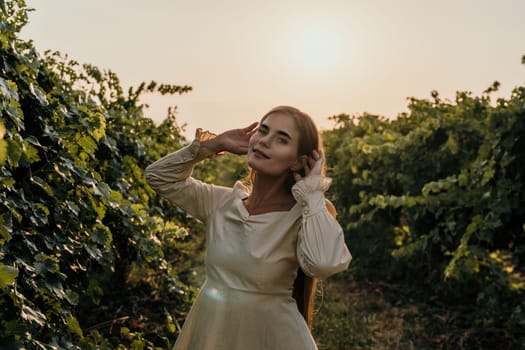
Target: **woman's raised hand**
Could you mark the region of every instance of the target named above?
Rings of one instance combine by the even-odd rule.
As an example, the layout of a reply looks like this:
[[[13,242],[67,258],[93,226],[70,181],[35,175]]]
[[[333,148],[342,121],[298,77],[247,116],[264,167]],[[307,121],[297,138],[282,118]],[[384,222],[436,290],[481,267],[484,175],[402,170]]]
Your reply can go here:
[[[314,150],[310,156],[304,161],[304,167],[305,177],[316,175],[321,175],[324,161],[324,155],[322,151]],[[301,180],[302,176],[298,172],[294,172],[294,177],[296,182]]]
[[[257,129],[258,123],[254,122],[247,127],[239,129],[234,129],[226,131],[222,133],[217,136],[217,140],[221,146],[221,151],[224,151],[235,154],[240,155],[246,154],[248,151],[248,146],[250,137],[254,134]]]

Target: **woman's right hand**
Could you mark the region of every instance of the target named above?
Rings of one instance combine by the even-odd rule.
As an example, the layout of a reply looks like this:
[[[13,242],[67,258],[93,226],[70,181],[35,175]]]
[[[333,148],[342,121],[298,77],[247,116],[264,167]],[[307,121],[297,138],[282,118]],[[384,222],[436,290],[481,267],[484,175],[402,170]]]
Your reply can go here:
[[[201,146],[207,148],[213,152],[217,153],[225,151],[231,153],[239,155],[247,154],[250,137],[257,131],[258,122],[254,122],[247,127],[239,129],[234,129],[226,131],[211,139],[204,142]]]

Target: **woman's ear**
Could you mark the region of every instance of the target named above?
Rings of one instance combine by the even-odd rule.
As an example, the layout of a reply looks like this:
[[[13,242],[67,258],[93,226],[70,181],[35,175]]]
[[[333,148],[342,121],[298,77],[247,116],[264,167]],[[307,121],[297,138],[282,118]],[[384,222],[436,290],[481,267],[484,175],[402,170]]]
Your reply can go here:
[[[303,169],[307,163],[308,159],[308,156],[306,155],[302,155],[298,157],[294,163],[290,168],[291,171],[295,172],[299,171]]]

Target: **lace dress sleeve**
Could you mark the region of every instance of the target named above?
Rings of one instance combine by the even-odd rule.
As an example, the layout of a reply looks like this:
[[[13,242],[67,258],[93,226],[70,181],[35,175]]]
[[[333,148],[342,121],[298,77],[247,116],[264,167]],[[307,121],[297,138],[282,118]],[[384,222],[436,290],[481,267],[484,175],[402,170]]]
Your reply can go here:
[[[334,217],[330,214],[324,194],[330,185],[332,179],[319,175],[305,177],[292,187],[292,193],[297,202],[302,205],[302,221],[297,244],[297,256],[300,266],[307,275],[323,279],[347,268],[352,258],[344,239],[343,230]]]
[[[180,149],[163,157],[147,167],[145,171],[146,179],[148,183],[157,193],[199,220],[205,220],[220,202],[224,196],[231,192],[231,189],[204,183],[191,177],[193,170],[195,164],[201,160],[214,156],[216,154],[201,146],[202,141],[215,137],[215,135],[201,129],[197,129],[195,137],[191,144]]]

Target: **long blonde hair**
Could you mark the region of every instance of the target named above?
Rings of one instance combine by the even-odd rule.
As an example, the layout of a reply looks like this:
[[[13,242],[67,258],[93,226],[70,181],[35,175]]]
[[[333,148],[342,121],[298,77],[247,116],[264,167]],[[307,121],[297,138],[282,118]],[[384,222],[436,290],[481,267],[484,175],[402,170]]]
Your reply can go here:
[[[288,106],[279,106],[272,109],[261,118],[261,123],[270,115],[276,113],[283,114],[292,117],[299,132],[298,149],[298,155],[306,155],[310,156],[314,150],[322,151],[322,141],[317,128],[310,116],[294,107]],[[312,328],[315,295],[317,290],[317,278],[306,275],[300,267],[297,272],[297,276],[294,282],[292,295],[296,302],[298,308],[310,329]],[[291,171],[285,184],[291,193],[291,187],[295,184],[295,180]],[[301,176],[304,176],[304,170],[301,170]],[[334,218],[335,216],[335,208],[334,210]]]

